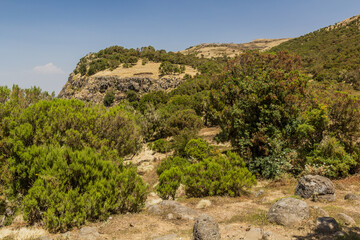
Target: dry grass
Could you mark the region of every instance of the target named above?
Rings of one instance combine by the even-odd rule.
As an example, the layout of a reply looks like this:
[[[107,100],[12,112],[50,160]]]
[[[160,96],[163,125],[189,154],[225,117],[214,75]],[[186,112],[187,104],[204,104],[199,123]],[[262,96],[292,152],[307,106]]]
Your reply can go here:
[[[37,239],[42,236],[44,236],[48,234],[45,230],[36,228],[23,228],[17,229],[7,228],[4,228],[0,229],[0,239],[13,240],[33,240]]]
[[[124,68],[123,66],[119,66],[119,67],[111,71],[112,70],[105,70],[97,73],[93,76],[107,76],[128,77],[138,76],[145,77],[150,77],[156,79],[158,79],[162,77],[160,74],[159,69],[161,63],[149,62],[144,65],[142,65],[142,60],[140,59],[135,65],[129,68]],[[178,78],[183,78],[185,74],[188,74],[192,76],[196,75],[197,71],[190,66],[186,66],[185,73],[181,74],[167,75],[165,76],[174,76]]]

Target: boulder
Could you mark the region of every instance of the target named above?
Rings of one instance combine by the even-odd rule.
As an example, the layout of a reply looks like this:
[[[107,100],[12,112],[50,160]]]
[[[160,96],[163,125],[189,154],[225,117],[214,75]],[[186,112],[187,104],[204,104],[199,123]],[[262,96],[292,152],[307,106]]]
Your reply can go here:
[[[352,193],[349,193],[345,195],[344,199],[347,200],[360,200],[360,196]]]
[[[346,224],[344,225],[348,225],[352,226],[356,225],[356,223],[353,218],[349,216],[344,213],[339,213],[338,216],[339,220],[340,220]]]
[[[253,228],[251,229],[247,232],[246,233],[244,239],[245,240],[262,240],[263,238],[263,234],[261,229],[259,228]]]
[[[193,239],[196,240],[219,240],[222,238],[221,237],[218,224],[215,222],[213,218],[207,215],[201,215],[196,219],[193,230]]]
[[[299,180],[299,181],[295,191],[295,195],[298,195],[306,199],[311,198],[315,200],[335,201],[336,197],[335,192],[335,188],[333,184],[330,179],[317,175],[307,175],[303,177]]]
[[[334,218],[330,217],[321,217],[317,219],[316,224],[316,232],[323,234],[332,234],[337,232],[340,230],[339,226],[337,222]]]
[[[97,229],[93,227],[84,227],[80,229],[78,233],[78,239],[89,240],[95,240],[99,239],[100,235]]]
[[[300,224],[301,222],[309,217],[309,208],[307,203],[301,200],[296,199],[292,198],[286,198],[279,200],[271,206],[268,212],[267,217],[270,222],[285,226],[292,226]]]
[[[196,206],[197,209],[203,209],[211,206],[211,202],[212,201],[203,199],[201,200],[200,200],[198,204]]]
[[[175,201],[169,200],[165,200],[160,203],[149,207],[148,209],[149,213],[157,215],[161,215],[166,217],[170,214],[172,214],[174,218],[179,219],[194,220],[198,215],[198,214],[195,210],[185,206]]]

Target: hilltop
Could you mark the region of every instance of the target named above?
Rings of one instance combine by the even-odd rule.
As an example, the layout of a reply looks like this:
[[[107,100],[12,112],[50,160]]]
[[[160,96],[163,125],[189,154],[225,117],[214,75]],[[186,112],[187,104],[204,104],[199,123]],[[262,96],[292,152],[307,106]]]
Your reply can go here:
[[[343,81],[353,85],[355,89],[360,89],[360,57],[360,15],[357,15],[336,24],[328,26],[294,39],[292,39],[277,46],[268,51],[278,51],[285,50],[297,54],[302,57],[305,67],[308,72],[312,74],[314,79],[319,81],[326,80],[333,80],[341,82]]]
[[[237,43],[205,43],[187,48],[187,49],[179,52],[187,55],[194,54],[198,57],[210,58],[227,56],[228,57],[234,57],[246,51],[250,50],[254,50],[265,51],[291,39],[292,38],[284,38],[280,39],[257,39],[247,43],[235,44]]]

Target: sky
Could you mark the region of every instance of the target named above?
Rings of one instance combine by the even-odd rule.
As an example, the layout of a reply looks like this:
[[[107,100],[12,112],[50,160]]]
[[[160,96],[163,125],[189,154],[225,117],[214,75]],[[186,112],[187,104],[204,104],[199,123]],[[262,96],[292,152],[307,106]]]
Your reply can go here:
[[[151,45],[158,49],[164,49],[168,51],[178,51],[202,43],[244,43],[260,38],[278,38],[297,37],[321,28],[334,24],[352,16],[360,14],[360,0],[216,0],[117,0],[85,0],[0,0],[0,86],[6,85],[10,87],[15,83],[23,88],[37,86],[46,91],[58,94],[81,57],[90,52],[96,52],[107,47],[115,45],[123,46],[127,48],[138,48]]]

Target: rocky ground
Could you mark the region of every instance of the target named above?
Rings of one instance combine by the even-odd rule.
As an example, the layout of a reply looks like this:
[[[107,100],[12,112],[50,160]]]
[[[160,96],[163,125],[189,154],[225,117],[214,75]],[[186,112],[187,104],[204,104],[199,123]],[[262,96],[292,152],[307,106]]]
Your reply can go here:
[[[149,183],[151,192],[146,202],[146,206],[142,212],[134,214],[117,215],[111,216],[106,222],[89,223],[83,228],[64,233],[50,234],[40,228],[26,226],[20,215],[11,226],[0,229],[0,239],[40,239],[44,240],[57,239],[97,239],[166,240],[193,239],[193,230],[195,222],[200,227],[209,223],[211,231],[218,231],[211,239],[219,239],[220,234],[222,239],[243,239],[247,240],[260,239],[295,239],[299,240],[322,239],[360,239],[360,174],[345,179],[333,181],[327,184],[334,185],[335,195],[325,199],[319,197],[323,190],[328,194],[334,194],[329,191],[320,188],[317,190],[316,201],[312,198],[304,199],[294,194],[298,183],[296,179],[289,177],[276,181],[259,181],[256,187],[250,192],[235,198],[228,197],[186,198],[182,189],[178,191],[176,201],[162,201],[152,190],[157,181],[155,170],[160,161],[168,155],[155,153],[145,147],[139,155],[124,162],[134,162],[145,181]],[[305,204],[309,214],[298,222],[291,222],[293,215],[283,215],[283,221],[290,223],[284,226],[269,221],[269,209],[274,207],[275,203],[279,204],[278,200],[289,197],[293,198],[285,201],[295,202],[292,210],[297,217],[303,211],[299,206]],[[331,217],[336,220],[339,226],[332,226],[331,218],[318,218],[321,217]],[[205,139],[209,132],[217,132],[213,129],[201,133]],[[201,229],[195,233],[201,235]],[[312,182],[303,184],[312,185]],[[335,197],[335,201],[330,201]]]

